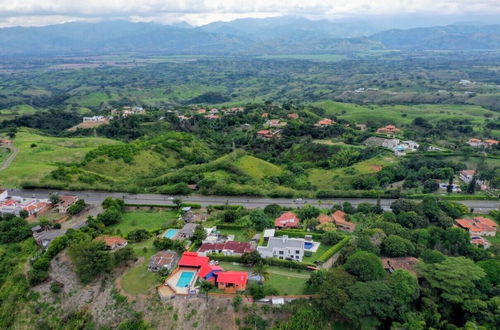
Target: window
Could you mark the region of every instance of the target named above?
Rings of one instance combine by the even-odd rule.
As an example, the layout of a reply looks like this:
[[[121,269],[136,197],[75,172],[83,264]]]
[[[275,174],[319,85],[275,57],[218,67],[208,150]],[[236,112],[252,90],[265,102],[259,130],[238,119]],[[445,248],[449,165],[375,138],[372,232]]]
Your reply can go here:
[[[296,250],[296,254],[300,254],[300,250]]]
[[[279,254],[282,255],[284,254],[284,251],[279,251]]]

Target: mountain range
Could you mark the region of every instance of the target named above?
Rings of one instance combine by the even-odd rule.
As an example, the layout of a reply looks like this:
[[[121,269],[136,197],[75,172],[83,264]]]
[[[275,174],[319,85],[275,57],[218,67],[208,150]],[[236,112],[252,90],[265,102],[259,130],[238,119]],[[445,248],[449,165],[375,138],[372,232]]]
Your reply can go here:
[[[94,23],[75,22],[41,27],[17,27],[0,29],[0,55],[31,54],[102,54],[122,52],[174,54],[242,55],[283,54],[312,54],[339,53],[372,50],[397,49],[404,50],[449,50],[500,49],[500,25],[463,24],[417,28],[383,30],[389,25],[378,22],[337,22],[324,20],[314,21],[301,17],[286,17],[258,19],[253,18],[236,20],[229,22],[217,22],[199,27],[193,27],[186,24],[179,24],[171,26],[152,23],[134,23],[126,21],[113,21]]]

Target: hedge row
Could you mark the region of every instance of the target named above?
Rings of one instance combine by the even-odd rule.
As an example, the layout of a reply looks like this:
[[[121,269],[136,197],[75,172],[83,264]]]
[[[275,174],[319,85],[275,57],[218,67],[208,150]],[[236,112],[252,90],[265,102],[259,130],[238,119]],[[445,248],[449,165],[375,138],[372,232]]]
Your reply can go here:
[[[297,269],[306,270],[310,267],[316,267],[316,265],[311,263],[298,262],[290,260],[284,260],[272,258],[265,258],[265,263],[270,266],[275,266],[289,268]],[[209,254],[209,259],[216,260],[226,262],[242,263],[241,256],[230,255],[216,254]]]
[[[178,207],[174,205],[169,205],[151,204],[139,204],[127,203],[123,205],[126,207],[150,207],[165,208],[169,208],[173,209]]]
[[[344,237],[341,241],[324,252],[317,260],[318,261],[323,263],[325,262],[346,245],[349,241],[351,237],[347,236],[348,237]]]
[[[396,190],[390,190],[386,191],[380,190],[323,190],[316,193],[316,198],[360,198],[376,198],[380,197],[385,198],[397,198],[401,196],[401,192]]]
[[[438,197],[439,199],[446,200],[458,201],[467,200],[499,200],[498,196],[484,195],[461,195],[457,194],[449,195],[445,195],[421,194],[412,194],[414,195],[410,195],[406,198],[411,199],[422,199],[429,196],[432,197]]]
[[[242,231],[249,227],[245,226],[244,226],[232,224],[216,224],[217,229],[223,229],[238,230],[242,230]]]
[[[301,238],[302,238],[306,235],[311,235],[313,239],[319,240],[322,238],[323,234],[318,233],[308,232],[300,230],[278,230],[275,232],[275,236],[281,236],[286,235],[290,237]]]
[[[210,207],[216,210],[222,210],[231,209],[238,210],[243,208],[243,206],[239,205],[211,205],[208,207]]]

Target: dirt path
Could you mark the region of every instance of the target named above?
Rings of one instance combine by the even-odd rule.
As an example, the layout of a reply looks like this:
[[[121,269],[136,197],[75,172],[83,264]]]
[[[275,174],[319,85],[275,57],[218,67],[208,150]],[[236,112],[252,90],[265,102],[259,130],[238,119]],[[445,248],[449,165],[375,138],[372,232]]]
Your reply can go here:
[[[19,151],[19,149],[13,146],[5,146],[4,148],[8,149],[10,150],[10,154],[1,165],[0,167],[0,171],[7,169],[10,165],[17,155]]]

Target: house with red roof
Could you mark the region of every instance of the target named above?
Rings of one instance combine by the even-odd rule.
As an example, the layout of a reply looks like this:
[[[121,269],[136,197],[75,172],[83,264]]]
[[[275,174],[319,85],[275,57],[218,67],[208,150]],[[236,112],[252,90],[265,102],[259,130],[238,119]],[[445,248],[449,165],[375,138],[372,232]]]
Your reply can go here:
[[[323,119],[319,121],[314,125],[317,127],[324,127],[331,126],[334,122],[333,120],[326,118]]]
[[[112,236],[102,235],[104,236],[100,236],[95,239],[97,241],[103,242],[105,244],[106,248],[110,250],[114,250],[125,247],[128,243],[124,238],[116,236]]]
[[[255,246],[250,243],[246,242],[227,241],[223,243],[203,243],[198,250],[199,255],[205,256],[209,254],[214,253],[228,255],[241,255],[245,253],[251,252],[255,250]]]
[[[326,214],[320,214],[317,218],[320,224],[330,223],[334,222],[333,217],[330,216]]]
[[[246,286],[248,279],[248,272],[228,271],[226,272],[221,272],[217,274],[217,278],[216,282],[218,288],[223,290],[227,293],[234,293],[237,291],[242,291],[246,290]]]
[[[481,147],[483,144],[481,139],[476,138],[472,138],[468,140],[467,144],[473,147]]]
[[[384,127],[382,127],[377,129],[377,133],[382,134],[392,135],[396,134],[400,132],[400,128],[399,130],[395,125],[388,125]]]
[[[456,219],[455,222],[456,226],[464,229],[469,232],[471,236],[495,236],[497,229],[498,225],[492,220],[481,216],[477,216],[472,219]]]
[[[294,212],[286,212],[276,219],[275,220],[275,228],[279,229],[288,228],[298,228],[300,220]]]
[[[4,146],[8,146],[12,145],[12,140],[6,139],[0,139],[0,145]]]
[[[180,267],[185,267],[200,268],[205,265],[209,264],[209,258],[205,256],[199,256],[198,253],[194,252],[184,252],[178,263],[179,268]]]
[[[71,206],[78,201],[78,197],[73,195],[59,195],[59,202],[57,203],[57,207],[60,213],[67,213],[70,206]]]
[[[287,115],[287,118],[290,119],[298,119],[299,117],[300,116],[296,113],[291,113]]]
[[[336,210],[332,215],[332,217],[335,223],[336,227],[340,230],[341,230],[353,233],[356,227],[356,225],[355,224],[346,220],[346,213],[340,210]]]
[[[487,148],[488,147],[493,147],[498,145],[499,143],[499,141],[491,139],[486,139],[484,142]]]
[[[221,117],[217,114],[207,114],[209,115],[205,115],[204,118],[212,120],[214,119],[218,119]]]

